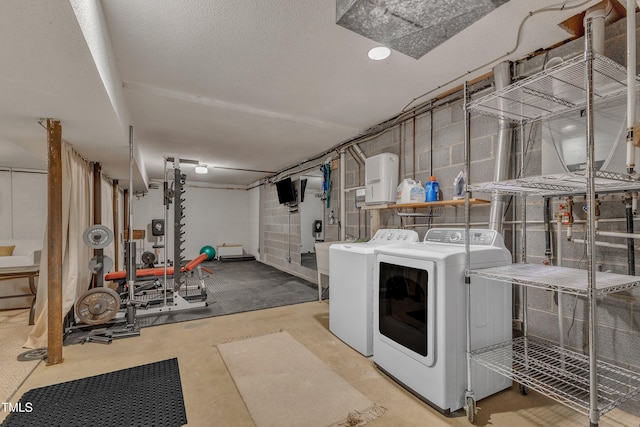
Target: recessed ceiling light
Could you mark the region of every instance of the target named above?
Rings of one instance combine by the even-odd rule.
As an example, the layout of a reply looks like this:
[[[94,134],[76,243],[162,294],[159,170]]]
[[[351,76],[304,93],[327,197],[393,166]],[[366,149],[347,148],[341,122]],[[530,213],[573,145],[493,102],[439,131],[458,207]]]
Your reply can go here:
[[[206,165],[199,165],[195,167],[195,172],[198,174],[206,174],[208,173],[208,169]]]
[[[378,46],[369,50],[368,55],[369,58],[373,60],[383,60],[390,56],[391,51],[388,47],[382,46]]]

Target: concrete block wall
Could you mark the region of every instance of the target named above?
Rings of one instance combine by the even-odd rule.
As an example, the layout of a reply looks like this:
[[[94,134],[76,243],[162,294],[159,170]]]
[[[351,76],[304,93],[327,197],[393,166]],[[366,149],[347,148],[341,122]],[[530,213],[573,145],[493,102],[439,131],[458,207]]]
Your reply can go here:
[[[260,261],[313,282],[317,281],[316,271],[301,266],[300,241],[301,236],[300,213],[296,210],[284,205],[280,204],[278,200],[276,186],[271,184],[266,184],[261,187],[260,195],[262,208],[261,229],[262,235]]]

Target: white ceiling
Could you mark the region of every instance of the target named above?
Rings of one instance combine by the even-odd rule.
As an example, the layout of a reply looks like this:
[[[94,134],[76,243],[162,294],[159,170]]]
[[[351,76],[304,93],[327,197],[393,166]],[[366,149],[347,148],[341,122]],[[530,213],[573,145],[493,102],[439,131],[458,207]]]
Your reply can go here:
[[[321,153],[398,114],[415,97],[436,89],[432,96],[492,69],[489,63],[514,50],[520,24],[533,10],[558,5],[558,0],[511,0],[418,60],[395,51],[386,61],[372,62],[365,53],[376,43],[336,24],[335,0],[54,0],[4,0],[0,2],[0,167],[46,168],[46,133],[37,120],[46,116],[62,120],[63,138],[88,160],[102,162],[104,172],[128,186],[129,125],[133,125],[139,175],[158,180],[163,178],[163,158],[168,156],[197,160],[210,166],[208,176],[193,175],[193,165],[184,164],[188,179],[228,185],[247,185],[269,174],[217,168],[276,171]],[[517,49],[505,59],[518,59],[535,50],[550,46],[570,37],[556,24],[598,2],[566,1],[565,11],[540,12],[526,19]],[[436,88],[459,76],[463,77],[441,89]]]

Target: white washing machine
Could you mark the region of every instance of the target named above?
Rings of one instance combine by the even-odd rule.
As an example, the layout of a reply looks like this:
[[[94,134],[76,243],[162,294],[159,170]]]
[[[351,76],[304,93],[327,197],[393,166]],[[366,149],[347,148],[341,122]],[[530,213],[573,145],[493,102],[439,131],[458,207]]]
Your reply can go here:
[[[467,385],[466,344],[466,310],[467,286],[464,282],[465,260],[464,229],[430,229],[421,243],[378,248],[375,267],[373,360],[380,369],[428,404],[446,415],[463,407]],[[512,336],[511,311],[511,285],[473,277],[471,284],[471,333],[472,349],[509,340]],[[470,255],[471,269],[511,264],[511,255],[505,247],[501,236],[494,230],[472,230],[470,232]],[[511,386],[511,380],[472,362],[472,383],[476,401]]]
[[[330,290],[329,309],[329,330],[347,344],[364,355],[370,357],[373,353],[373,290],[375,259],[375,252],[376,248],[404,243],[420,241],[418,235],[414,230],[382,229],[377,231],[370,241],[362,243],[343,243],[331,245],[329,251],[330,276],[329,281]]]

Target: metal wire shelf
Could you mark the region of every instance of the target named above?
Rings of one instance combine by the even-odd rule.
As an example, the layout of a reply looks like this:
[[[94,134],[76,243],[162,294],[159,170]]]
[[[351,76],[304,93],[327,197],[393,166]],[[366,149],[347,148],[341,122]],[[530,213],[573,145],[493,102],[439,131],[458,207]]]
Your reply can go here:
[[[507,266],[473,270],[468,271],[470,276],[482,277],[508,283],[551,290],[574,295],[587,295],[587,271],[573,268],[541,265],[537,264],[512,264]],[[597,272],[595,279],[595,292],[597,296],[609,294],[635,288],[640,286],[640,277],[604,272]]]
[[[587,190],[587,180],[586,171],[564,173],[531,177],[495,182],[472,184],[468,186],[469,191],[490,192],[523,196],[550,196],[586,194]],[[640,181],[638,177],[606,171],[594,171],[595,193],[608,193],[630,191],[637,191],[640,187]]]
[[[443,206],[436,206],[421,208],[403,208],[396,205],[396,212],[398,216],[403,217],[422,217],[435,218],[441,216]]]
[[[529,337],[520,337],[513,340],[471,351],[472,358],[479,364],[508,377],[521,384],[537,391],[585,415],[589,415],[589,357],[560,347],[546,341]],[[598,406],[602,415],[640,393],[640,374],[599,360],[597,365],[598,377]]]
[[[468,103],[467,107],[469,111],[500,118],[520,122],[529,122],[583,106],[586,102],[585,69],[587,62],[584,55],[580,55],[525,79],[512,84],[507,87]],[[624,67],[609,58],[595,53],[593,59],[594,90],[593,95],[596,102],[622,94],[626,91],[626,71]],[[640,79],[636,78],[638,84]]]

